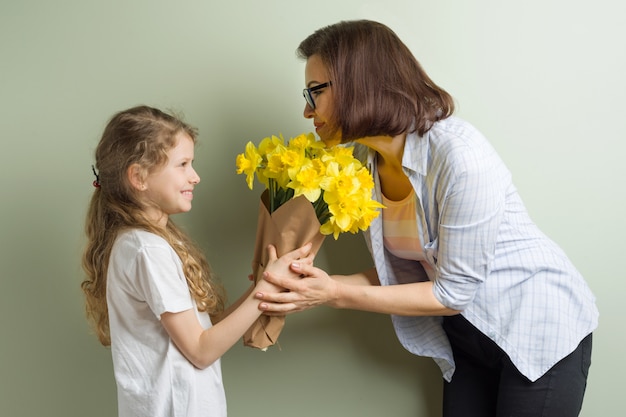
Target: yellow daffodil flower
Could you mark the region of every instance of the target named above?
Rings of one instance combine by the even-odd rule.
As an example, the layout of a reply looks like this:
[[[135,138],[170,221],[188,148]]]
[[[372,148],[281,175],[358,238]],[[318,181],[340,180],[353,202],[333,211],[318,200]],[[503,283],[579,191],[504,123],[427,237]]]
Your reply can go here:
[[[246,173],[246,182],[251,190],[253,186],[254,175],[257,169],[262,163],[262,157],[257,151],[255,146],[252,142],[248,142],[246,145],[244,154],[239,154],[236,159],[237,170],[237,174]]]
[[[303,196],[311,202],[321,223],[320,232],[326,235],[332,234],[336,240],[341,232],[355,233],[367,229],[373,220],[378,216],[383,205],[371,198],[374,182],[370,172],[353,155],[354,147],[340,146],[326,148],[323,142],[316,140],[313,133],[299,134],[285,143],[283,136],[272,136],[262,139],[257,149],[250,141],[246,146],[245,152],[236,157],[237,174],[245,174],[248,187],[253,188],[254,175],[269,190],[271,211],[276,209],[290,199]]]

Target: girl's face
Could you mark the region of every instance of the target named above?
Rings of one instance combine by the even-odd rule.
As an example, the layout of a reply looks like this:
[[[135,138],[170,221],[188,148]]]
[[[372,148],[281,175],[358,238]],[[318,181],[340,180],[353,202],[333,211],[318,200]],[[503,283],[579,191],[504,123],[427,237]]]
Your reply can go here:
[[[149,217],[157,222],[160,226],[165,227],[169,215],[189,211],[191,207],[194,186],[199,183],[200,178],[192,166],[194,155],[194,143],[191,137],[185,132],[181,132],[176,135],[177,144],[167,152],[168,160],[165,165],[156,171],[148,175],[145,181],[145,187],[140,196],[146,203],[146,210]]]
[[[332,85],[312,92],[311,93],[316,108],[312,108],[307,102],[303,113],[305,118],[313,119],[316,133],[325,144],[330,147],[341,143],[341,135],[339,131],[335,129],[336,125],[333,118],[334,104],[333,89]],[[325,83],[332,82],[329,78],[328,72],[319,55],[312,55],[307,59],[305,69],[305,82],[308,89]]]

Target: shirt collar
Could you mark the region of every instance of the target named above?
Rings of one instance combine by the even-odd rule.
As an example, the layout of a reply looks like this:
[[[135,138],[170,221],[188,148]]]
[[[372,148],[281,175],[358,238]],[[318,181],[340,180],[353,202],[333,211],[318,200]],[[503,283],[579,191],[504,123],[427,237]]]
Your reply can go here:
[[[416,132],[407,134],[405,142],[402,161],[403,168],[421,175],[425,176],[427,172],[429,133],[428,131],[424,136],[419,136]],[[366,161],[369,171],[374,173],[372,169],[375,165],[376,152],[364,145],[360,144],[355,144],[355,156],[362,161]]]
[[[418,174],[425,176],[427,172],[428,150],[429,136],[428,131],[424,136],[420,136],[416,133],[418,132],[408,133],[405,142],[402,163],[403,167]]]

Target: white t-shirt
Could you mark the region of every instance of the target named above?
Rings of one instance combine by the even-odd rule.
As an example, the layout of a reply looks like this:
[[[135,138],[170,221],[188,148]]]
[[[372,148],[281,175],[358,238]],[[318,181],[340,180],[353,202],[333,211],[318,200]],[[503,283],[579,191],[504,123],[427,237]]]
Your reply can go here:
[[[208,314],[198,312],[195,302],[191,296],[183,273],[181,260],[169,244],[160,236],[141,230],[128,230],[119,235],[112,248],[107,277],[107,299],[110,326],[112,359],[117,387],[119,417],[226,417],[226,402],[219,359],[204,370],[197,368],[187,360],[177,348],[160,322],[160,316],[165,312],[175,313],[193,308],[202,326],[206,329],[212,325]]]

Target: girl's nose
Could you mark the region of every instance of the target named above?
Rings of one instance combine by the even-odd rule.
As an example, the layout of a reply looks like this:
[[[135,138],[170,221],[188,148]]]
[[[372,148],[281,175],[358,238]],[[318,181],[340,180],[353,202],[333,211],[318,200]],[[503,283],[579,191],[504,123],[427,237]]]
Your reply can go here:
[[[194,168],[193,170],[193,174],[191,180],[192,183],[194,184],[198,184],[200,182],[200,178]]]

